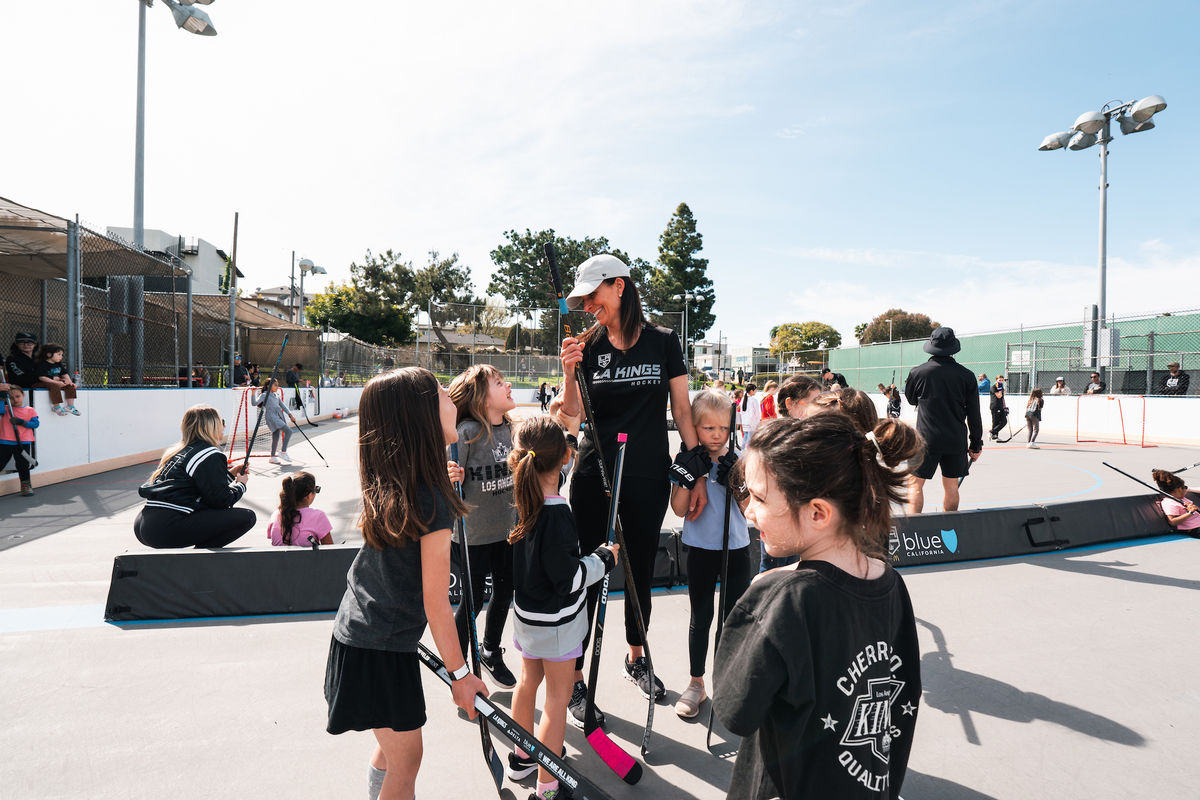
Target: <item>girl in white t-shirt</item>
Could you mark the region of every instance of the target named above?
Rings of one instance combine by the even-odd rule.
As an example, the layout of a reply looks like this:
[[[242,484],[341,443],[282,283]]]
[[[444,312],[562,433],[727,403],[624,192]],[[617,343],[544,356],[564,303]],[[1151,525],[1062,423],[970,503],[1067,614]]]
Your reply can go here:
[[[307,472],[301,471],[283,478],[279,507],[273,514],[268,525],[267,533],[272,545],[279,546],[293,545],[307,547],[313,543],[310,539],[325,545],[333,544],[331,533],[332,525],[324,512],[311,507],[321,489],[316,483],[315,477]]]

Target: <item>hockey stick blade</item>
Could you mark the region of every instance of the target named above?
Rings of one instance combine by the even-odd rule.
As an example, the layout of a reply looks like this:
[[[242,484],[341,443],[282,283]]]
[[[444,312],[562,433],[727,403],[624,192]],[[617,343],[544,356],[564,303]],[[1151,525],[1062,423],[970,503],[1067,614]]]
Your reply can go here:
[[[531,754],[537,762],[570,790],[572,797],[578,800],[612,800],[607,795],[581,774],[569,766],[557,753],[553,753],[532,734],[517,724],[514,720],[481,694],[477,694],[474,700],[474,708],[516,746]],[[422,663],[443,681],[447,686],[451,686],[451,679],[442,661],[422,644],[418,644],[418,656]]]
[[[592,640],[592,657],[589,675],[584,720],[585,738],[600,758],[627,784],[635,784],[642,778],[642,766],[607,735],[598,724],[596,717],[595,697],[599,674],[600,657],[603,641],[609,586],[611,573],[606,573],[602,580],[595,616],[595,628]],[[611,547],[615,538],[615,523],[618,513],[626,447],[626,434],[618,434],[618,441],[622,443],[617,455],[614,491],[608,514],[606,543]]]
[[[1011,441],[1016,436],[1028,426],[1023,425],[1015,431],[1010,434],[1008,438],[1004,439],[997,439],[997,443],[1007,443]]]

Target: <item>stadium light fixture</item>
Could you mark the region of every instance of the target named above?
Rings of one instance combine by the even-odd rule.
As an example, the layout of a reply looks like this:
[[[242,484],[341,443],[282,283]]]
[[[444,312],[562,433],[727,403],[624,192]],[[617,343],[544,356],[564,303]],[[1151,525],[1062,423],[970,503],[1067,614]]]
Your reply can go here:
[[[1116,119],[1123,135],[1153,129],[1152,117],[1167,107],[1165,99],[1158,95],[1151,95],[1135,102],[1112,101],[1104,105],[1100,111],[1089,111],[1078,116],[1070,131],[1052,134],[1044,138],[1038,149],[1044,151],[1063,149],[1082,150],[1100,143],[1101,178],[1099,187],[1100,197],[1099,266],[1099,293],[1098,316],[1092,327],[1093,344],[1092,351],[1095,369],[1103,376],[1104,366],[1099,354],[1101,330],[1106,327],[1106,251],[1107,229],[1107,166],[1108,144],[1112,140],[1111,121]]]
[[[306,305],[304,291],[304,278],[306,274],[311,273],[315,275],[320,274],[327,274],[327,270],[321,266],[315,265],[311,259],[305,258],[301,258],[298,264],[301,273],[300,284],[300,296],[299,325],[305,324],[305,311]]]
[[[206,13],[193,7],[191,2],[175,2],[175,0],[163,0],[164,4],[170,9],[178,27],[198,35],[213,36],[217,33],[210,19]],[[207,0],[210,4],[212,0]]]

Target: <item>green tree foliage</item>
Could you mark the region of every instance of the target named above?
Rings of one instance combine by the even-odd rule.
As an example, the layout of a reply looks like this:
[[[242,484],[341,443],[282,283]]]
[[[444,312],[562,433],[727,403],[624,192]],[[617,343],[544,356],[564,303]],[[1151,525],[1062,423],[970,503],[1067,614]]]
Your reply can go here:
[[[411,340],[413,333],[411,316],[406,309],[394,306],[386,308],[381,304],[373,303],[370,294],[352,285],[335,286],[331,284],[324,293],[316,295],[306,308],[305,324],[315,327],[323,327],[327,324],[336,329],[369,343],[385,346],[395,346]]]
[[[919,313],[910,313],[895,307],[884,312],[868,323],[859,339],[862,344],[910,339],[923,339],[928,337],[933,329],[939,327],[939,323],[933,320],[927,315]],[[889,327],[888,320],[892,322]]]
[[[674,299],[690,293],[696,297],[687,302],[688,340],[700,340],[716,321],[712,311],[715,300],[715,288],[706,273],[708,260],[699,256],[703,246],[703,237],[697,230],[695,219],[687,203],[680,203],[659,239],[658,262],[651,270],[646,281],[645,301],[653,320],[656,312],[683,311],[684,299]],[[672,326],[679,324],[673,317]]]
[[[775,356],[795,351],[834,349],[841,344],[841,335],[835,328],[824,323],[813,321],[799,323],[785,323],[774,328],[770,344],[770,353]]]
[[[553,241],[565,292],[570,293],[578,266],[592,256],[607,252],[630,264],[633,281],[644,292],[646,263],[640,259],[632,259],[626,252],[611,246],[606,237],[586,237],[580,240],[557,235],[552,228],[534,233],[528,227],[523,234],[511,229],[504,234],[505,242],[491,251],[490,256],[497,267],[487,288],[488,295],[499,294],[514,305],[538,309],[557,308],[557,303],[544,253],[544,243]]]
[[[441,258],[438,251],[429,251],[429,265],[413,273],[413,290],[409,301],[417,313],[421,310],[432,311],[431,325],[435,335],[443,346],[450,346],[444,334],[444,328],[477,322],[472,304],[483,304],[474,297],[469,267],[458,264],[458,253],[453,253],[449,258]]]
[[[864,333],[869,324],[870,323],[864,322],[856,325],[854,331],[855,338],[861,341]]]

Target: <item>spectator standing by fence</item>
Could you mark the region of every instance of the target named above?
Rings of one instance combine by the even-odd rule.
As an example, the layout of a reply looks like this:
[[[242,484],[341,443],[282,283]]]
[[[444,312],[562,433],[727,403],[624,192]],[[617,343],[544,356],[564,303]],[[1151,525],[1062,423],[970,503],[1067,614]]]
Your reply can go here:
[[[1066,386],[1064,377],[1060,376],[1055,379],[1054,386],[1049,390],[1049,394],[1054,395],[1070,395],[1071,393],[1070,389]]]
[[[244,365],[240,354],[235,354],[230,386],[233,387],[240,387],[248,385],[248,373]]]
[[[991,383],[986,374],[981,372],[978,377],[978,394],[982,396],[986,396],[990,394],[991,390]]]
[[[1171,396],[1178,396],[1187,394],[1190,383],[1190,377],[1187,373],[1180,370],[1180,364],[1177,362],[1171,362],[1168,366],[1169,373],[1163,377],[1160,387],[1160,394]]]
[[[1104,394],[1107,389],[1107,385],[1101,378],[1098,372],[1092,372],[1090,375],[1090,381],[1084,393],[1089,395],[1098,394]]]

